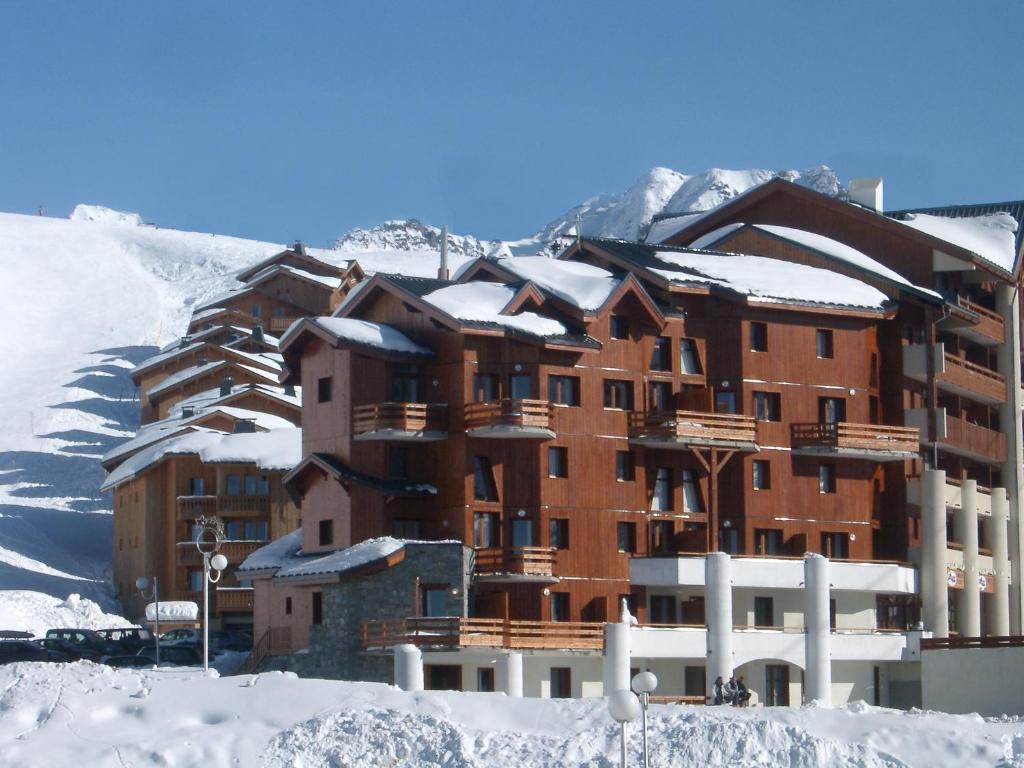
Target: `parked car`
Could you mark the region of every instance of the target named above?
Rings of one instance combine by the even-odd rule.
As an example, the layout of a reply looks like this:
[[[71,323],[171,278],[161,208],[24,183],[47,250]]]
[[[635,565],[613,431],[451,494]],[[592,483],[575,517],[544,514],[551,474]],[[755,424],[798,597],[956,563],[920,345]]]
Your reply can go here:
[[[203,640],[202,631],[195,629],[186,629],[182,628],[169,631],[163,634],[160,639],[161,653],[166,646],[184,646],[199,649],[203,647]]]
[[[31,632],[15,630],[0,630],[0,640],[30,640],[35,636]]]
[[[201,651],[186,645],[166,645],[160,643],[160,666],[202,666],[202,660]],[[155,649],[147,648],[140,651],[136,658],[147,660],[145,666],[156,665]]]
[[[57,651],[44,648],[28,640],[2,640],[0,644],[0,664],[4,664],[25,661],[54,662],[66,662],[71,660],[67,654]]]
[[[73,660],[84,659],[97,662],[104,656],[111,655],[119,653],[119,647],[114,643],[108,641],[95,631],[86,629],[52,629],[47,631],[45,640],[49,641],[41,647],[50,650],[57,650],[67,654]]]
[[[142,648],[153,645],[154,635],[147,629],[136,627],[130,628],[122,628],[97,630],[97,634],[104,638],[107,642],[116,644],[122,654],[135,656]]]

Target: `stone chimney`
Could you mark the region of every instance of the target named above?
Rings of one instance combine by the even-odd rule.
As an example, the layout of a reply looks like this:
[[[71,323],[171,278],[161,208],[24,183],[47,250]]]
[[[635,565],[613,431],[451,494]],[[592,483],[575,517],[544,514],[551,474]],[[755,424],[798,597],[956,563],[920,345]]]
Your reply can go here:
[[[264,341],[264,331],[262,325],[257,325],[253,327],[251,334],[253,340],[258,341]]]
[[[228,376],[223,379],[221,384],[220,391],[220,396],[226,396],[231,394],[234,383],[233,377]]]
[[[299,240],[296,240],[292,248],[292,249],[296,254],[304,256],[307,255],[305,246],[303,242]]]

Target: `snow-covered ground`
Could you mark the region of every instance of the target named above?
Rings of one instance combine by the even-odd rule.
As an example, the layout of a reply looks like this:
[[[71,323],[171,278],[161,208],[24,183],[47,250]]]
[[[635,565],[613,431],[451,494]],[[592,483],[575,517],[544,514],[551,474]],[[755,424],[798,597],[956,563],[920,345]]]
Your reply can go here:
[[[197,670],[117,670],[81,662],[67,665],[21,664],[0,667],[0,765],[24,768],[163,766],[214,768],[261,766],[364,768],[406,766],[460,768],[531,768],[569,766],[608,768],[618,765],[618,731],[603,700],[508,699],[502,694],[431,692],[409,694],[385,685],[297,679],[289,674],[209,678]],[[659,768],[738,766],[921,768],[1024,767],[1024,722],[1018,719],[987,720],[974,716],[898,712],[856,704],[841,708],[753,709],[653,706],[650,715],[650,764]],[[637,726],[630,731],[630,765],[639,765],[640,740]]]

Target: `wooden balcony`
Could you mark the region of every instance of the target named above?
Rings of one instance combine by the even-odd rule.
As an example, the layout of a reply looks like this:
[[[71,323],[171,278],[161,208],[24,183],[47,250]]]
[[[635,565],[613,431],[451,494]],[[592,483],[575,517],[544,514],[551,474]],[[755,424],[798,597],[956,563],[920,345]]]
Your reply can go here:
[[[247,613],[253,613],[254,597],[253,588],[235,587],[227,587],[223,588],[219,587],[213,589],[215,610],[218,614],[227,612],[236,613],[242,612]]]
[[[903,352],[904,375],[909,378],[927,384],[928,355],[933,353],[936,382],[940,390],[967,398],[979,403],[995,405],[1005,402],[1007,397],[1004,375],[946,352],[943,344],[939,343],[932,347],[922,344],[914,344],[904,347]]]
[[[292,323],[299,318],[293,317],[271,317],[269,320],[269,331],[273,333],[283,332],[289,328]]]
[[[236,567],[247,557],[257,549],[267,544],[267,541],[250,541],[228,540],[222,542],[218,553],[224,555],[228,560],[230,568]],[[201,566],[203,561],[202,557],[193,541],[177,542],[177,564],[184,566]]]
[[[361,626],[361,642],[363,650],[388,648],[401,644],[413,644],[422,648],[455,648],[474,647],[520,649],[565,649],[602,650],[604,622],[550,622],[506,621],[499,619],[441,617],[436,618],[414,618],[364,621]]]
[[[1000,464],[1006,461],[1007,453],[1007,438],[1004,433],[971,423],[965,420],[947,415],[945,419],[945,434],[940,436],[939,443],[941,448],[950,452],[990,464]]]
[[[472,437],[491,438],[531,438],[550,439],[556,435],[551,428],[553,407],[547,400],[517,399],[504,399],[499,401],[467,403],[464,410],[465,426],[467,434]]]
[[[980,305],[963,296],[957,296],[957,303],[959,307],[972,315],[969,320],[953,315],[943,320],[941,325],[942,329],[966,338],[975,343],[986,346],[995,346],[1004,343],[1005,337],[1005,330],[1003,318],[996,312]]]
[[[839,422],[835,423],[796,423],[791,425],[791,445],[793,454],[829,455],[841,458],[865,459],[875,461],[899,461],[916,458],[919,451],[919,429],[915,427],[905,427]]]
[[[756,440],[756,422],[753,417],[735,414],[721,414],[693,411],[651,411],[630,413],[629,438],[631,444],[642,445],[650,447],[687,449],[692,446],[717,447],[730,450],[753,451],[759,450]]]
[[[553,576],[553,571],[557,550],[544,547],[510,547],[508,548],[481,548],[475,550],[474,573],[478,581],[557,582],[557,577]]]
[[[357,406],[353,408],[352,426],[353,440],[359,441],[374,440],[389,440],[419,442],[430,442],[447,438],[448,409],[446,404],[401,403],[386,402],[376,404]]]
[[[270,496],[262,495],[251,496],[247,495],[222,495],[184,496],[177,497],[178,518],[182,520],[191,520],[202,516],[265,517],[269,515],[270,509]]]

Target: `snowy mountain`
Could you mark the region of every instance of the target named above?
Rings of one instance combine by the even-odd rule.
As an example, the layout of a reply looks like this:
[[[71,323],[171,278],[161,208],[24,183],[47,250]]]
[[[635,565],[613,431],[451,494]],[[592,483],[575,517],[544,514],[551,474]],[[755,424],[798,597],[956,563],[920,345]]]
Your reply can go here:
[[[426,225],[415,219],[388,221],[368,229],[354,228],[331,244],[334,249],[352,254],[357,260],[359,252],[401,251],[414,252],[430,251],[436,254],[440,249],[442,229]],[[499,241],[480,240],[472,236],[448,234],[449,254],[471,258],[492,255],[499,255],[505,252],[504,244]]]

